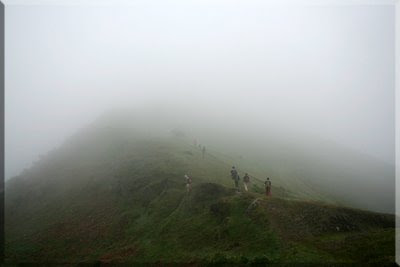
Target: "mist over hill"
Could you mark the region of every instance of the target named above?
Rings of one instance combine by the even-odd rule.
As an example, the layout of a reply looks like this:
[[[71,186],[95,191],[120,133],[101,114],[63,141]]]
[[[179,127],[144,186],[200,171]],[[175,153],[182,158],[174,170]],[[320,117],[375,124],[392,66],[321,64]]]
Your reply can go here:
[[[183,139],[188,143],[193,143],[194,140],[206,146],[208,152],[224,158],[231,165],[239,165],[244,171],[253,172],[260,180],[270,176],[276,184],[291,190],[302,197],[327,201],[333,201],[342,205],[383,212],[394,213],[394,197],[395,169],[394,165],[319,136],[307,134],[300,131],[293,132],[284,127],[280,128],[273,124],[260,126],[258,122],[248,121],[242,118],[230,119],[222,119],[217,116],[206,116],[199,111],[193,112],[183,109],[177,111],[166,105],[153,109],[125,110],[117,110],[105,114],[92,127],[111,131],[116,130],[133,129],[138,133],[154,137],[171,135],[171,130],[178,129],[185,135]]]
[[[394,216],[343,207],[360,207],[371,210],[388,208],[383,200],[373,207],[367,197],[350,198],[351,187],[342,187],[344,180],[336,179],[335,191],[326,182],[308,174],[322,172],[329,166],[328,173],[342,162],[337,159],[331,163],[321,156],[317,168],[309,170],[313,165],[301,165],[314,158],[305,158],[306,152],[288,142],[284,146],[276,141],[269,143],[266,137],[257,149],[254,141],[241,144],[240,136],[219,128],[197,130],[195,125],[180,122],[179,126],[166,119],[153,120],[149,115],[120,111],[106,114],[82,129],[21,174],[7,181],[5,210],[6,258],[8,262],[41,262],[44,258],[52,262],[64,263],[69,262],[202,263],[241,263],[246,264],[276,262],[375,262],[388,263],[394,260]],[[236,165],[241,176],[248,171],[252,178],[250,192],[235,193],[229,171],[232,165]],[[262,180],[267,174],[273,182],[273,197],[265,198]],[[185,189],[183,174],[189,174],[193,179],[193,191],[188,194]],[[360,157],[355,161],[356,169],[364,164],[380,164],[367,157]],[[345,152],[355,159],[357,154],[338,148],[331,153]],[[194,139],[207,149],[204,158],[199,147],[193,143]],[[358,177],[348,175],[346,181],[357,185]],[[372,187],[373,179],[362,181]]]
[[[242,133],[232,131],[227,126],[198,129],[199,124],[158,114],[158,116],[123,110],[104,114],[101,118],[83,128],[22,173],[6,182],[5,224],[6,242],[6,259],[10,262],[41,262],[43,258],[53,262],[91,262],[216,263],[321,262],[375,262],[388,263],[394,261],[394,216],[365,210],[392,212],[391,195],[382,195],[388,187],[377,187],[373,176],[368,174],[381,175],[390,182],[391,167],[371,158],[334,145],[315,140],[311,150],[305,141],[300,143],[254,132],[263,139],[244,139]],[[232,165],[237,166],[241,178],[246,171],[251,175],[250,192],[235,193],[229,171]],[[263,182],[265,176],[271,177],[273,184],[271,199],[264,196]],[[193,179],[193,191],[188,194],[185,189],[184,174],[189,174]],[[204,158],[198,145],[194,145],[194,139],[207,149]],[[360,191],[371,187],[369,194],[355,194],[355,186]],[[358,207],[364,210],[358,210],[349,207]]]
[[[69,142],[75,143],[87,136],[82,142],[88,141],[101,134],[113,136],[118,143],[120,135],[134,139],[144,137],[150,139],[168,138],[174,135],[173,131],[178,129],[182,134],[179,140],[187,144],[192,144],[195,140],[199,144],[206,146],[207,152],[222,159],[227,169],[234,164],[244,172],[248,172],[259,179],[263,180],[267,177],[271,177],[275,184],[290,190],[299,198],[306,199],[320,200],[352,207],[381,212],[394,213],[394,197],[395,169],[393,165],[363,153],[322,138],[301,133],[287,131],[283,128],[257,126],[244,120],[222,120],[217,117],[206,117],[202,114],[186,111],[182,108],[179,112],[167,106],[160,106],[153,109],[118,109],[104,113],[95,121],[85,126],[74,135],[67,139],[62,146],[43,156],[35,163],[33,169],[37,169],[42,164],[49,164],[45,159],[52,159],[52,155],[59,150],[65,155],[71,149]]]

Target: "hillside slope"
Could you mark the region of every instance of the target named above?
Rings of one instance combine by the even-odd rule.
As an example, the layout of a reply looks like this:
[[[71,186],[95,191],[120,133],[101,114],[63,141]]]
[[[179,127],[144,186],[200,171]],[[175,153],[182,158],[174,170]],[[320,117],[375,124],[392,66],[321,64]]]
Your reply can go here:
[[[43,158],[30,169],[6,183],[5,228],[7,262],[33,262],[37,261],[62,262],[178,262],[182,263],[237,262],[246,263],[273,262],[378,262],[382,264],[394,262],[394,216],[340,207],[320,202],[299,200],[299,196],[281,186],[273,186],[273,197],[267,198],[263,195],[260,183],[254,180],[251,192],[238,194],[233,190],[229,172],[231,161],[214,153],[207,153],[203,160],[200,150],[177,137],[153,137],[145,136],[135,130],[102,130],[88,128]],[[186,194],[183,176],[186,172],[193,177],[193,192]]]

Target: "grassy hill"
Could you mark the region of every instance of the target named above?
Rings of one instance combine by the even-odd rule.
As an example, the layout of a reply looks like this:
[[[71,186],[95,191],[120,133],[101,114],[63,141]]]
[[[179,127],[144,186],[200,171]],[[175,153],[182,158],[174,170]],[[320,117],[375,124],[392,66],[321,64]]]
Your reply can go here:
[[[347,208],[335,205],[335,199],[298,180],[301,190],[293,190],[296,186],[286,187],[283,179],[273,180],[273,196],[269,198],[264,196],[260,181],[254,179],[250,193],[236,193],[229,175],[230,165],[238,163],[221,152],[209,149],[204,159],[199,148],[193,146],[183,137],[156,137],[136,129],[110,129],[89,127],[67,141],[64,145],[45,156],[31,168],[6,182],[5,228],[6,262],[87,262],[186,263],[191,264],[214,263],[236,263],[251,264],[271,262],[287,263],[362,262],[389,264],[394,262],[395,219],[392,215]],[[263,177],[263,170],[243,159],[239,167],[257,177]],[[193,190],[189,195],[185,190],[184,173],[193,177]]]

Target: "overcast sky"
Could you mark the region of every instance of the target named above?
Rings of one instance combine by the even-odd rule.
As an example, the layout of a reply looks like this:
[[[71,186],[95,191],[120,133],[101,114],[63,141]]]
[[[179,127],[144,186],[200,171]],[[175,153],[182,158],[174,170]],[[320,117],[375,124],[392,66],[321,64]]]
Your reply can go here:
[[[228,1],[202,2],[196,1],[137,1],[128,5],[95,5],[91,4],[61,5],[10,5],[6,7],[5,117],[6,121],[6,178],[16,175],[38,157],[61,143],[64,139],[108,109],[115,107],[147,107],[163,105],[179,112],[200,112],[206,117],[218,117],[222,120],[239,118],[238,125],[245,120],[255,121],[254,125],[319,136],[374,156],[390,163],[394,163],[394,5],[265,5],[258,1]]]

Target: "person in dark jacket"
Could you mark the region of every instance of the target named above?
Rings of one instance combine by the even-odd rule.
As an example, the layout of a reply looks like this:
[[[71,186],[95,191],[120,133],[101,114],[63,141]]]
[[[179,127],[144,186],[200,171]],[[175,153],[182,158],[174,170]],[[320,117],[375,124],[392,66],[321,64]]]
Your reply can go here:
[[[233,165],[231,171],[231,176],[235,183],[235,187],[238,192],[239,190],[239,182],[240,178],[237,171]]]

